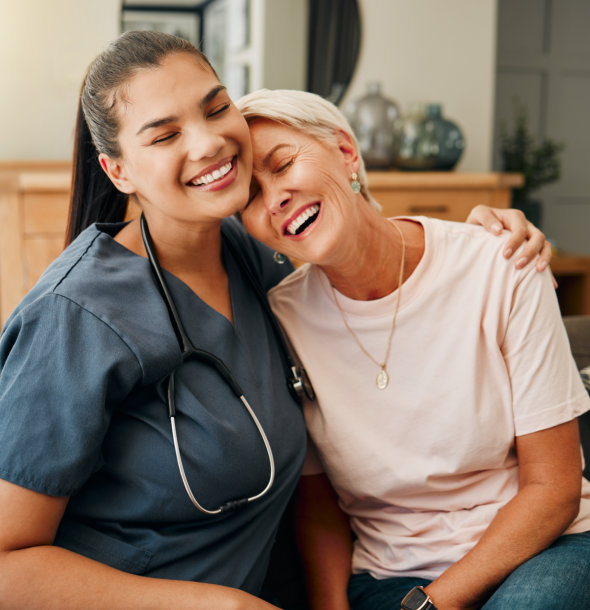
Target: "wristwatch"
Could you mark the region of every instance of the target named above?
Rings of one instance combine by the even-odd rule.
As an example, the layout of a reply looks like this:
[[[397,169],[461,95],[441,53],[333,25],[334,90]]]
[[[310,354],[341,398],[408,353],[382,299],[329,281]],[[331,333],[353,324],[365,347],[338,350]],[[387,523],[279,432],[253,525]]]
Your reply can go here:
[[[409,591],[403,599],[401,603],[401,610],[437,610],[431,599],[421,586],[416,586]]]

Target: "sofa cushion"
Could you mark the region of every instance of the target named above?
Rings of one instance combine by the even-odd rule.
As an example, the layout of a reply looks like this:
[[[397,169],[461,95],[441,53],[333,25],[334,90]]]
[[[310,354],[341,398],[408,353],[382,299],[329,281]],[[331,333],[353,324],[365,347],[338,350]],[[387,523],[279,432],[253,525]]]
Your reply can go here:
[[[586,367],[590,366],[590,315],[582,315],[578,316],[565,316],[563,319],[568,335],[573,355],[577,365],[580,370]]]
[[[572,352],[579,370],[590,367],[590,315],[582,315],[578,316],[565,316],[563,319],[568,335]],[[579,423],[581,440],[585,461],[584,476],[590,480],[590,411],[579,417]]]

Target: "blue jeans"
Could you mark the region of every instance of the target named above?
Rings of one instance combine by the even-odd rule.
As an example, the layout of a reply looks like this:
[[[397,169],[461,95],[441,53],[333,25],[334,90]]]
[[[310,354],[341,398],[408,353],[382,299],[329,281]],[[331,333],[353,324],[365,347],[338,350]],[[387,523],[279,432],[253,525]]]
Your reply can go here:
[[[590,532],[561,536],[547,549],[519,566],[496,590],[482,607],[486,610],[557,610],[590,609]],[[427,586],[430,581],[420,578],[408,577],[377,580],[365,572],[351,576],[348,588],[349,598],[352,610],[390,610],[399,608],[404,595],[413,587],[418,585]]]

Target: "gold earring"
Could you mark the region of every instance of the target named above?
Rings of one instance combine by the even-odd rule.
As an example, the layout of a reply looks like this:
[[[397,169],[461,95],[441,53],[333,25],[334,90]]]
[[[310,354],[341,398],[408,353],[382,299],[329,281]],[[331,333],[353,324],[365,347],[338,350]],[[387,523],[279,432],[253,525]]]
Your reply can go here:
[[[356,172],[353,172],[351,178],[351,185],[352,191],[356,194],[358,194],[361,190],[361,185],[359,181],[358,180],[358,176]]]

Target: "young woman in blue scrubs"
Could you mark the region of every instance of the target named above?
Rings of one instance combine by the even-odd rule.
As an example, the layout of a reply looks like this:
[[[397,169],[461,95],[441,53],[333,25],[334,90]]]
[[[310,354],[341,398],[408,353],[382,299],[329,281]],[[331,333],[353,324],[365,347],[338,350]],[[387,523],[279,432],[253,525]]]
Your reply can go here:
[[[305,431],[301,409],[288,391],[278,338],[239,260],[245,258],[266,291],[292,269],[273,262],[270,251],[251,238],[231,218],[248,200],[252,157],[248,128],[205,58],[194,47],[179,39],[149,31],[123,34],[93,62],[84,83],[78,120],[69,245],[15,310],[4,329],[0,345],[0,599],[7,608],[270,608],[259,598],[279,520],[297,482],[305,451]],[[191,359],[183,363],[182,334],[175,327],[148,257],[140,220],[122,223],[128,196],[139,205],[172,302],[189,341],[220,359],[241,387],[250,407],[246,408],[213,366]],[[168,410],[172,400],[176,408],[172,432]],[[172,372],[176,381],[171,400],[167,393]]]
[[[180,39],[146,32],[123,35],[92,64],[81,94],[83,113],[79,115],[74,204],[70,236],[94,220],[119,220],[116,202],[130,195],[141,207],[172,298],[191,342],[221,359],[239,383],[270,445],[275,472],[271,489],[245,506],[219,514],[204,514],[191,503],[180,478],[167,410],[165,380],[181,363],[181,349],[147,259],[139,222],[95,224],[80,233],[13,313],[5,328],[0,347],[0,477],[0,600],[9,607],[76,608],[270,608],[255,596],[260,592],[278,523],[299,476],[305,450],[304,420],[286,385],[281,352],[268,319],[227,241],[233,241],[254,269],[266,291],[290,270],[273,263],[271,254],[227,219],[241,209],[248,195],[252,158],[248,127],[202,54]],[[255,496],[266,489],[271,477],[270,457],[253,419],[212,366],[191,360],[175,373],[176,428],[185,475],[197,502],[212,513],[226,502]],[[93,180],[116,186],[99,198]]]

